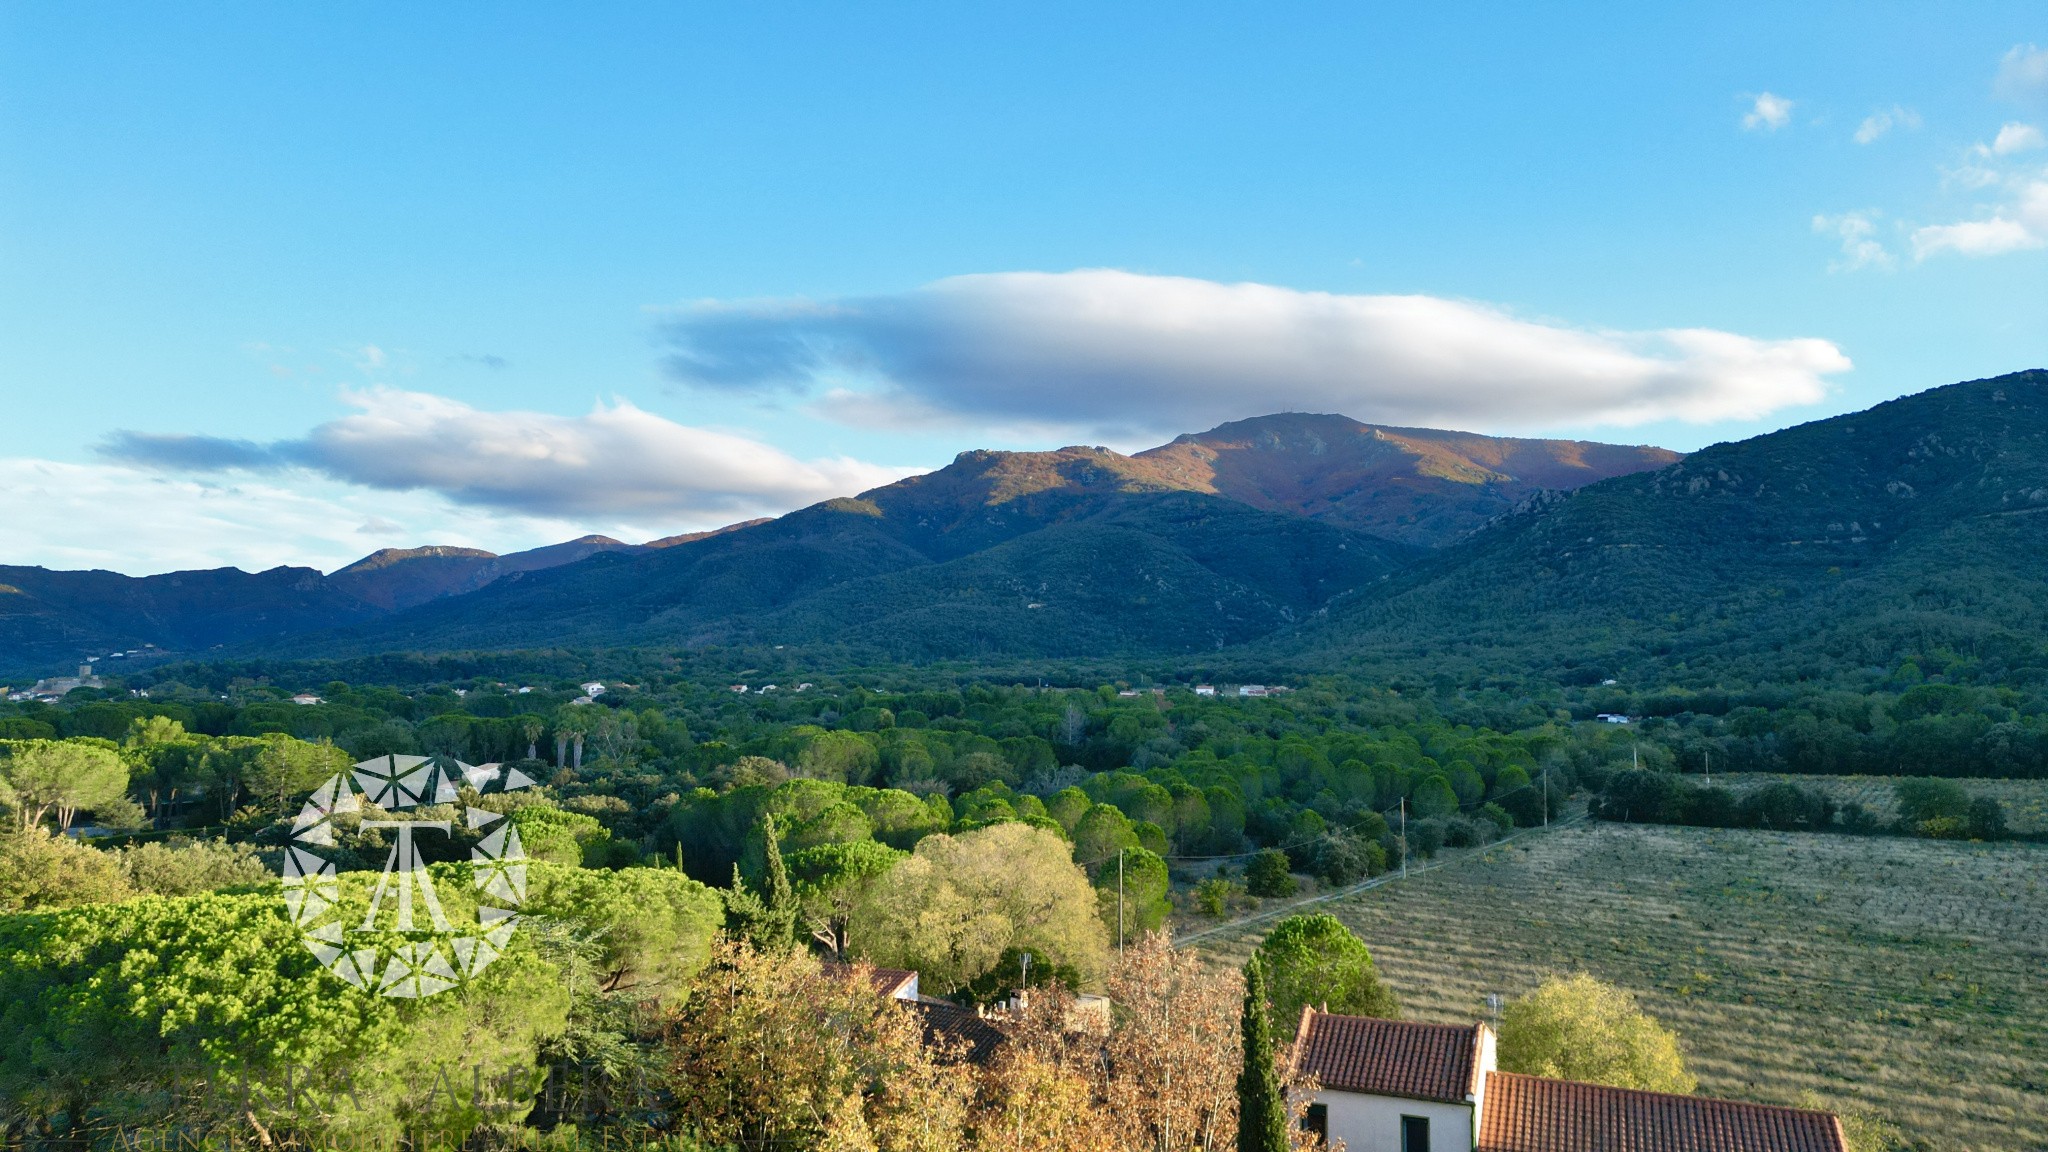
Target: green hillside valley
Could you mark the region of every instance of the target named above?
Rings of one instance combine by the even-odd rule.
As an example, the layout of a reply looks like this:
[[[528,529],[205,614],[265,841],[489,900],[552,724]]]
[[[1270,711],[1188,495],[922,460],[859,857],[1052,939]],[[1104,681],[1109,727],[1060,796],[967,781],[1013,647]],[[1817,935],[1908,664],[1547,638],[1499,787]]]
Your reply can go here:
[[[939,4],[147,3],[0,4],[0,1152],[2048,1152],[2048,29],[2041,0],[1942,5]]]

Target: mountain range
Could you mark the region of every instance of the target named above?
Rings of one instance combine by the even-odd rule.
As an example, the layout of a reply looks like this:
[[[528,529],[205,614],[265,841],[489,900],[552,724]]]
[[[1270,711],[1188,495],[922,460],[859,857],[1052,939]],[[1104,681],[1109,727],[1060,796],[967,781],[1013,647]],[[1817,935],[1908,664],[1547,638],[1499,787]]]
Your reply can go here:
[[[1082,446],[1050,452],[968,452],[938,471],[768,520],[632,545],[598,535],[506,556],[447,546],[382,550],[329,575],[293,566],[252,574],[229,569],[141,577],[0,566],[0,674],[70,666],[82,657],[149,646],[190,655],[277,645],[324,651],[666,642],[813,641],[824,636],[909,657],[995,651],[1035,654],[1207,649],[1242,643],[1302,619],[1345,591],[1379,579],[1540,491],[1583,484],[1678,459],[1663,449],[1369,426],[1335,415],[1283,414],[1230,423],[1133,456]]]
[[[769,520],[636,546],[597,536],[504,557],[449,547],[380,552],[328,576],[309,569],[172,573],[144,578],[0,567],[0,670],[57,667],[110,648],[337,656],[382,652],[626,646],[775,645],[893,659],[1068,657],[1231,660],[1280,668],[1452,666],[1479,680],[1498,668],[1584,682],[1649,667],[1671,680],[1803,676],[1802,668],[1886,667],[1910,655],[2026,662],[2048,641],[2042,562],[2048,558],[2048,373],[2028,372],[1947,387],[1686,456],[1660,449],[1371,426],[1334,415],[1280,414],[1232,423],[1132,455],[1081,446],[1046,452],[964,452],[944,469]]]

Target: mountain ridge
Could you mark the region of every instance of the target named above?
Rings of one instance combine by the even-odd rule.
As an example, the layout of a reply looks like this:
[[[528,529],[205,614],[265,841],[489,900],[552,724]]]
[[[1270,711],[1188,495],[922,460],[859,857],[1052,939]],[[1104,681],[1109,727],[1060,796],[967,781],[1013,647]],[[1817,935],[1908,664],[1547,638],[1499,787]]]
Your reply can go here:
[[[1579,666],[1707,683],[1810,665],[1888,668],[1917,654],[1946,651],[1967,659],[2042,661],[2048,628],[2048,372],[2033,370],[1929,389],[1862,410],[1700,450],[1666,467],[1535,499],[1459,542],[1419,560],[1373,593],[1334,605],[1327,619],[1271,643],[1272,651],[1327,666],[1393,666],[1449,658],[1469,669],[1534,663],[1565,679]],[[1758,654],[1771,646],[1792,656],[1776,660]]]
[[[81,582],[109,604],[0,599],[0,663],[63,666],[91,650],[153,644],[190,653],[240,645],[280,650],[581,642],[739,643],[780,635],[858,641],[920,657],[943,655],[949,630],[977,636],[976,649],[1000,648],[1008,631],[1031,653],[1133,648],[1177,651],[1235,645],[1295,624],[1357,586],[1381,580],[1532,490],[1539,471],[1569,482],[1676,456],[1658,449],[1377,428],[1338,416],[1284,413],[1234,422],[1132,455],[1081,445],[1040,452],[964,451],[942,469],[775,517],[633,545],[597,535],[507,555],[444,545],[380,550],[328,575],[300,572],[303,603],[286,605],[251,576],[224,569],[217,582],[249,581],[249,623],[231,623],[195,609],[182,618],[170,599],[148,612],[121,612],[113,574]],[[1402,488],[1395,512],[1374,503],[1388,486]],[[1360,530],[1358,524],[1389,525],[1399,540]],[[65,583],[69,574],[44,574],[38,588]]]

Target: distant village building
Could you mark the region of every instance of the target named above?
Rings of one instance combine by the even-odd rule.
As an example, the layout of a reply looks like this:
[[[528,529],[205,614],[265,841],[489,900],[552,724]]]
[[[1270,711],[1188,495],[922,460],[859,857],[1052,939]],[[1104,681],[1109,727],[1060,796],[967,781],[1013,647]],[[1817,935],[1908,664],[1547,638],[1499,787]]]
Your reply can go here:
[[[1632,723],[1634,718],[1627,714],[1609,713],[1601,713],[1596,716],[1599,721],[1614,724],[1625,724]]]
[[[594,697],[587,695],[583,695],[575,698],[568,702],[569,706],[582,706],[591,705],[595,703]]]
[[[1238,692],[1239,698],[1250,698],[1265,697],[1269,695],[1269,690],[1266,686],[1257,684],[1247,684],[1239,687]]]
[[[103,681],[93,674],[93,665],[89,662],[79,666],[77,676],[40,679],[27,690],[9,695],[10,700],[33,699],[51,701],[60,700],[71,691],[81,687],[100,688],[104,686]]]
[[[1494,1033],[1484,1023],[1464,1027],[1401,1022],[1320,1012],[1306,1007],[1297,1032],[1292,1072],[1314,1077],[1319,1086],[1304,1114],[1303,1125],[1352,1152],[1759,1152],[1848,1152],[1839,1120],[1831,1113],[1617,1088],[1498,1071]]]
[[[581,691],[585,696],[593,698],[604,694],[608,690],[602,682],[592,681],[580,685]]]
[[[749,690],[747,684],[733,684],[728,689],[734,693],[743,694]]]
[[[1199,697],[1214,697],[1217,693],[1215,686],[1210,684],[1197,684],[1194,689],[1194,693]]]
[[[309,693],[300,693],[291,697],[290,701],[297,705],[306,706],[319,705],[324,703],[323,697]]]

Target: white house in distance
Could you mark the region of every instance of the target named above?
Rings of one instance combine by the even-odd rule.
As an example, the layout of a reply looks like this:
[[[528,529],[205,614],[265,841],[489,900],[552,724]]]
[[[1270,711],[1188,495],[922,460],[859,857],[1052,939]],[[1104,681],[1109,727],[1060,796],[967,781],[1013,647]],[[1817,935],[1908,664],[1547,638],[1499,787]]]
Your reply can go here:
[[[1401,1022],[1320,1012],[1305,1008],[1294,1047],[1293,1072],[1314,1076],[1318,1086],[1303,1123],[1352,1152],[1847,1152],[1839,1120],[1831,1113],[1617,1088],[1497,1071],[1494,1033],[1484,1023],[1464,1027]]]

